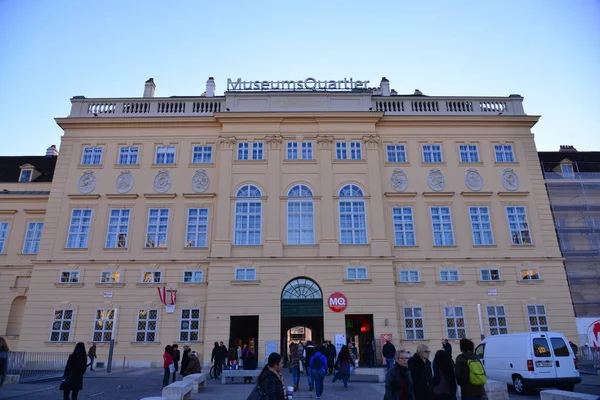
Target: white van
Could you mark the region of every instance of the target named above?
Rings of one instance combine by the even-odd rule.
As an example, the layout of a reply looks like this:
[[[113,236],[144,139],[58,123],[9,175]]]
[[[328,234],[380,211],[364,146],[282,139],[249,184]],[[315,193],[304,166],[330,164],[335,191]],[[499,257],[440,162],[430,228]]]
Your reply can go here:
[[[491,380],[501,381],[513,386],[518,393],[522,394],[533,388],[556,387],[560,389],[572,391],[575,385],[581,381],[575,356],[567,340],[563,334],[555,332],[526,332],[491,336],[484,339],[475,351],[485,367],[487,377]]]

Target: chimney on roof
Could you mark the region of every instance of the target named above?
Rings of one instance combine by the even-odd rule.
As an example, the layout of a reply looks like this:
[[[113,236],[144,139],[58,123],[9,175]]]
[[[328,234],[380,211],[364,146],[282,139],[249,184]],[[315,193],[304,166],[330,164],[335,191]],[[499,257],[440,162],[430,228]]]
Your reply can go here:
[[[206,97],[213,97],[215,96],[215,92],[216,86],[213,77],[209,77],[206,83]]]
[[[560,145],[559,153],[560,152],[577,152],[577,149],[572,145]]]
[[[153,78],[149,78],[145,83],[143,97],[145,98],[149,98],[154,97],[155,90],[156,86],[154,82]]]
[[[421,96],[423,95],[422,91],[418,90],[420,89],[415,89],[414,94],[414,95]]]
[[[51,146],[47,148],[46,155],[46,157],[55,157],[59,154],[55,145],[51,145]]]
[[[391,93],[390,91],[391,96],[397,96],[398,94],[398,93],[395,89],[391,89]]]
[[[390,85],[389,81],[386,77],[382,77],[380,84],[381,95],[384,96],[390,96]]]

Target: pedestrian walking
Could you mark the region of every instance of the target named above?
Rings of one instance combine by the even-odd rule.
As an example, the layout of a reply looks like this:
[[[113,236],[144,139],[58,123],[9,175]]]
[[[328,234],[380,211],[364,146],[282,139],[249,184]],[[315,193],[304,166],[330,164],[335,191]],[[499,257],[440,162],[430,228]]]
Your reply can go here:
[[[191,352],[191,350],[189,346],[184,344],[183,348],[183,352],[181,360],[181,368],[180,373],[183,377],[186,372],[189,364],[189,356]]]
[[[334,383],[339,379],[343,380],[344,389],[347,390],[348,388],[348,382],[350,375],[351,358],[351,354],[347,346],[345,344],[340,350],[335,364],[335,368],[337,371],[332,381]]]
[[[383,345],[382,350],[382,355],[386,363],[387,371],[389,372],[395,364],[394,358],[396,353],[396,349],[394,345],[392,344],[391,340],[389,340]]]
[[[434,378],[434,383],[433,392],[435,400],[456,400],[457,387],[453,362],[445,350],[438,350],[435,355],[433,364]]]
[[[455,370],[456,380],[461,389],[462,400],[482,400],[485,391],[484,385],[471,383],[472,375],[478,375],[483,369],[481,363],[474,352],[474,344],[470,339],[462,338],[459,343],[461,353],[456,359]]]
[[[364,349],[364,356],[366,360],[368,368],[373,368],[374,366],[374,357],[373,342],[372,340],[368,340]]]
[[[0,337],[0,388],[2,387],[6,377],[8,368],[8,359],[9,347],[6,341],[3,337]]]
[[[450,344],[448,339],[445,339],[442,343],[443,350],[445,351],[452,361],[452,345]]]
[[[257,365],[257,361],[256,357],[252,351],[247,347],[246,346],[247,354],[245,357],[244,364],[244,370],[256,370]],[[244,379],[244,383],[252,383],[253,379],[251,376],[245,376]]]
[[[198,373],[201,373],[201,367],[200,362],[198,356],[196,352],[191,352],[190,350],[188,357],[188,361],[186,365],[186,369],[187,370],[183,371],[183,361],[182,364],[182,376],[185,376]],[[185,350],[184,353],[185,355]]]
[[[174,370],[172,351],[173,350],[171,345],[167,345],[163,354],[163,365],[164,371],[162,388],[166,387],[169,383],[170,377]]]
[[[227,369],[228,367],[228,359],[227,361],[228,355],[228,350],[227,348],[221,340],[220,344],[220,348],[222,353],[222,367],[221,371],[223,368]]]
[[[96,345],[97,344],[93,343],[88,350],[88,355],[90,362],[90,363],[86,365],[86,370],[88,366],[90,367],[90,371],[94,371],[93,364],[94,366],[94,361],[96,358]]]
[[[309,361],[309,365],[313,376],[313,380],[315,387],[316,399],[320,399],[323,393],[324,387],[324,380],[328,366],[326,356],[324,355],[325,349],[323,346],[319,346],[316,350],[314,354]]]
[[[174,372],[172,374],[172,382],[175,382],[177,373],[179,370],[179,362],[181,358],[180,352],[177,344],[173,344],[172,347],[172,352],[174,368]]]
[[[215,373],[214,379],[219,379],[220,375],[221,375],[223,363],[224,355],[223,351],[221,347],[218,342],[214,342],[214,347],[212,351],[211,357],[211,361],[214,365]]]
[[[423,344],[418,344],[416,352],[409,360],[408,365],[413,383],[413,389],[415,396],[418,400],[433,400],[433,373],[431,361],[429,359],[430,351],[427,345]]]
[[[408,368],[408,361],[410,357],[409,353],[404,350],[398,350],[393,357],[394,362],[392,368],[388,370],[386,377],[384,400],[416,400],[413,390],[410,371]]]
[[[298,345],[295,343],[291,343],[290,347],[289,356],[289,363],[293,381],[294,391],[299,391],[300,369],[300,355],[298,351]]]
[[[284,390],[283,377],[281,373],[283,366],[283,359],[281,355],[277,353],[270,353],[267,363],[259,376],[257,385],[250,394],[247,400],[284,400],[286,397]]]
[[[83,388],[83,376],[87,369],[87,357],[84,343],[79,341],[76,345],[72,354],[68,358],[59,389],[63,391],[63,400],[77,400],[78,394]]]
[[[314,389],[314,383],[312,371],[310,365],[310,360],[314,355],[316,351],[315,347],[312,341],[307,341],[303,356],[306,364],[305,367],[310,392]]]

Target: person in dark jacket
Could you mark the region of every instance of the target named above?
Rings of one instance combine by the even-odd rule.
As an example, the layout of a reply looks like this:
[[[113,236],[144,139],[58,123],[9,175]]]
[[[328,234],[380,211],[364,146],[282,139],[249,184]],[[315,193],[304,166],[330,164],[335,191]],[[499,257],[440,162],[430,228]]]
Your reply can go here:
[[[390,370],[388,370],[386,377],[384,400],[414,400],[416,399],[413,391],[411,373],[407,366],[410,355],[404,350],[398,350],[394,357],[394,364]]]
[[[186,366],[186,370],[181,374],[184,376],[190,375],[192,374],[201,373],[201,366],[196,352],[187,352],[189,353],[187,362]],[[183,370],[183,361],[182,363],[182,372]]]
[[[211,354],[211,362],[214,363],[215,373],[215,379],[219,379],[220,375],[221,375],[224,356],[224,354],[222,348],[220,347],[218,342],[214,342],[214,347]]]
[[[184,344],[183,349],[183,354],[181,360],[181,375],[184,376],[187,370],[189,362],[189,356],[191,352],[191,350],[189,346]]]
[[[431,363],[429,359],[430,353],[428,346],[424,344],[417,345],[417,352],[412,356],[408,362],[408,367],[410,371],[413,383],[413,389],[415,396],[418,400],[433,400],[433,375]]]
[[[243,369],[246,370],[256,370],[257,366],[257,360],[255,355],[247,346],[246,349],[246,355],[244,359],[244,364]],[[250,383],[253,381],[253,377],[244,377],[244,383]]]
[[[83,376],[87,369],[87,356],[84,343],[81,342],[77,343],[73,352],[68,358],[60,387],[63,392],[63,400],[70,400],[69,396],[72,391],[72,400],[77,400],[78,394],[83,388]]]
[[[90,367],[90,371],[94,371],[93,364],[94,366],[94,361],[96,357],[96,345],[97,344],[93,343],[88,350],[88,355],[90,362],[86,365]]]
[[[181,358],[180,352],[177,344],[173,344],[172,347],[172,355],[174,364],[175,372],[173,372],[172,377],[172,382],[176,382],[176,376],[179,369],[179,362]]]
[[[452,345],[450,344],[448,339],[445,339],[442,343],[443,350],[445,351],[452,361]]]
[[[8,345],[6,341],[3,337],[0,337],[0,388],[2,387],[6,378],[7,373],[8,369],[8,359],[9,349]]]
[[[375,363],[374,362],[374,357],[373,342],[372,340],[368,340],[364,349],[364,356],[367,362],[367,366],[370,368],[373,368]]]
[[[348,388],[348,382],[350,375],[350,364],[352,361],[349,349],[345,344],[341,349],[337,357],[336,366],[338,370],[333,379],[332,382],[335,383],[337,379],[342,379],[344,385],[344,389],[347,390]]]
[[[440,350],[436,352],[433,364],[434,378],[434,383],[433,392],[435,400],[456,400],[457,387],[453,362],[445,350]]]
[[[462,400],[481,400],[485,391],[483,386],[478,386],[472,385],[469,378],[470,372],[468,364],[468,360],[478,360],[478,359],[474,352],[474,344],[470,339],[462,338],[459,343],[461,354],[456,358],[455,371],[457,384],[461,386]]]
[[[227,361],[228,355],[228,350],[227,348],[221,340],[220,345],[220,346],[222,353],[222,368],[223,368],[227,369],[227,365],[228,365]]]
[[[322,346],[319,346],[316,350],[315,354],[311,358],[309,362],[310,369],[312,373],[315,386],[316,399],[320,399],[322,395],[324,387],[324,380],[326,372],[328,368],[327,359],[324,354],[326,349]]]
[[[393,345],[391,341],[388,340],[383,346],[382,349],[382,355],[384,358],[386,363],[387,369],[388,373],[395,364],[394,359],[396,352],[395,346]]]
[[[268,361],[259,376],[257,385],[260,387],[265,395],[264,400],[284,400],[285,398],[283,379],[281,372],[283,367],[283,359],[281,355],[277,353],[271,353],[268,358]]]
[[[316,350],[312,341],[307,341],[306,346],[304,350],[304,359],[306,364],[305,369],[308,379],[309,391],[312,391],[314,388],[314,383],[313,376],[312,372],[310,368],[310,361]]]
[[[333,342],[329,341],[326,348],[326,356],[328,364],[328,368],[327,375],[329,375],[333,374],[334,370],[334,362],[336,358],[336,351],[335,346],[331,343]]]

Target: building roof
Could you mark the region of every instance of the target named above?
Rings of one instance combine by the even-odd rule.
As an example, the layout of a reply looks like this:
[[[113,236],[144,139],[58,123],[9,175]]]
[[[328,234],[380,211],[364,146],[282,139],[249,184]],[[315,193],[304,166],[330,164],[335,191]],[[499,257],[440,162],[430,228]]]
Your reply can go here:
[[[44,156],[5,156],[0,158],[0,183],[14,183],[18,182],[21,171],[21,166],[27,164],[31,165],[42,174],[33,179],[32,182],[52,182],[54,172],[57,159],[57,156],[52,156],[48,157]]]
[[[600,151],[579,151],[576,150],[572,151],[547,151],[537,152],[544,172],[550,172],[559,164],[566,159],[576,164],[575,172],[600,172]]]

